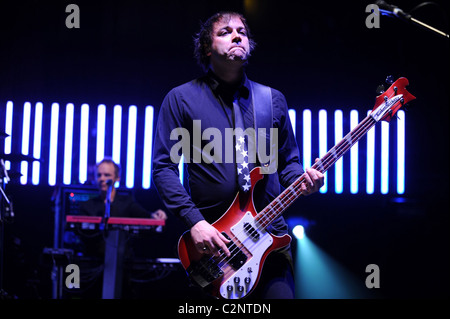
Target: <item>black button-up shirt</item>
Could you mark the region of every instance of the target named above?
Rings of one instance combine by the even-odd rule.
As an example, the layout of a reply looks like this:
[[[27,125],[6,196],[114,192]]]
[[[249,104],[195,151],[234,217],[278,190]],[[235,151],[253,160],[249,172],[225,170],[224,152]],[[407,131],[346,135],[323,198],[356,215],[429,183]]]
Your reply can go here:
[[[233,110],[233,100],[238,96],[245,127],[253,127],[253,108],[251,103],[250,80],[244,75],[241,85],[233,87],[221,81],[211,71],[204,76],[172,89],[166,96],[160,109],[154,143],[153,172],[153,181],[165,206],[184,221],[189,228],[204,219],[212,223],[222,216],[231,204],[238,191],[236,163],[225,160],[226,152],[234,151],[234,147],[226,148],[224,137],[220,143],[211,136],[203,136],[203,141],[201,137],[205,129],[213,128],[225,137],[227,129],[234,129]],[[254,192],[254,202],[256,210],[260,211],[281,193],[280,186],[287,187],[304,172],[299,162],[299,152],[289,119],[287,103],[282,93],[272,88],[273,126],[278,129],[278,173],[267,175],[257,183]],[[188,138],[190,148],[186,159],[189,184],[185,187],[180,183],[179,176],[178,163],[171,154],[175,155],[174,148],[179,149],[185,143]],[[278,217],[268,229],[277,235],[288,232],[283,217]],[[204,159],[211,159],[208,143],[214,143],[214,147],[221,146],[221,160],[208,163]],[[171,136],[173,132],[181,133]]]

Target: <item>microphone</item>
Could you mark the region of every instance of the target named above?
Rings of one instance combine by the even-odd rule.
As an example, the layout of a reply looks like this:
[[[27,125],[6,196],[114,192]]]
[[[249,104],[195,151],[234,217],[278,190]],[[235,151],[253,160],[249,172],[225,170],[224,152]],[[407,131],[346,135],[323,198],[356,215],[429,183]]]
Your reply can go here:
[[[375,4],[379,7],[381,13],[389,16],[393,15],[399,18],[409,20],[411,19],[411,15],[407,13],[406,13],[401,9],[394,5],[389,4],[382,0],[377,0]]]
[[[448,39],[450,38],[448,34],[433,27],[412,17],[411,14],[406,13],[401,9],[394,5],[389,4],[382,0],[377,0],[375,4],[377,5],[381,14],[389,16],[393,16],[412,23],[434,32]]]

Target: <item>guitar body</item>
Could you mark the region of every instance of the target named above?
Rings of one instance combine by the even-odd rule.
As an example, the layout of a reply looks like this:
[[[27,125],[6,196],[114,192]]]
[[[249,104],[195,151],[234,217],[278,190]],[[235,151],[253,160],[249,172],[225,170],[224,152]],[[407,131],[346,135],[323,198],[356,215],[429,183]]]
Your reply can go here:
[[[231,205],[224,215],[212,225],[232,241],[228,247],[232,256],[226,257],[223,253],[218,257],[202,254],[198,252],[193,242],[189,231],[183,234],[178,243],[178,255],[183,266],[192,280],[207,291],[211,295],[219,298],[234,299],[242,298],[251,293],[258,283],[265,260],[272,251],[285,247],[291,242],[291,237],[287,234],[281,237],[273,235],[264,229],[256,217],[257,213],[254,207],[253,198],[254,185],[263,177],[259,167],[251,170],[251,179],[252,183],[250,191],[246,193],[239,192]]]

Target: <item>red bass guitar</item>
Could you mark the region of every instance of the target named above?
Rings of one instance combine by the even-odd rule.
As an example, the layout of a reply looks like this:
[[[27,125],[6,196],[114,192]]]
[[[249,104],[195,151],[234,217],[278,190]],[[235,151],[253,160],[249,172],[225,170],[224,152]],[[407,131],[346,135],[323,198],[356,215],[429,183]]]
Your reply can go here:
[[[256,212],[253,203],[253,190],[256,182],[263,178],[259,166],[251,171],[251,190],[245,193],[239,192],[228,210],[212,225],[231,241],[228,245],[231,254],[228,258],[223,252],[218,257],[199,253],[194,245],[189,230],[182,235],[178,244],[178,253],[181,262],[191,280],[213,296],[220,298],[235,299],[243,298],[251,293],[257,285],[267,256],[273,251],[287,246],[292,239],[288,234],[278,237],[268,232],[266,228],[279,216],[298,198],[302,195],[300,186],[305,180],[304,175],[301,176],[260,212]],[[404,88],[409,84],[407,78],[399,78],[383,93],[376,97],[375,105],[372,112],[364,119],[336,145],[332,148],[317,162],[312,167],[320,172],[324,173],[373,127],[378,122],[382,120],[388,122],[403,105],[416,98]]]

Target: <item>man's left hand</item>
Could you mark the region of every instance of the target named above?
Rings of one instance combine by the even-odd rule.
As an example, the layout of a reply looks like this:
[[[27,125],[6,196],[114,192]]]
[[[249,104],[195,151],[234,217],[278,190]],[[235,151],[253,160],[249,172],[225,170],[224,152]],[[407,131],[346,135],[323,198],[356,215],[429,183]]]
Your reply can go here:
[[[309,167],[303,175],[305,179],[305,183],[304,181],[301,186],[301,190],[302,194],[306,196],[314,193],[318,191],[324,184],[324,174],[323,174],[317,170]],[[319,160],[318,158],[314,161],[316,162]]]

